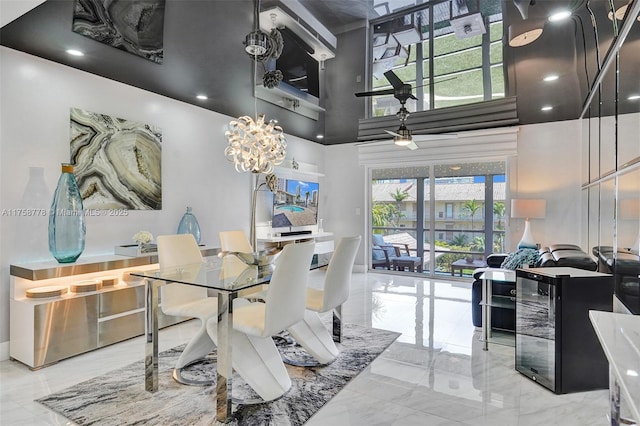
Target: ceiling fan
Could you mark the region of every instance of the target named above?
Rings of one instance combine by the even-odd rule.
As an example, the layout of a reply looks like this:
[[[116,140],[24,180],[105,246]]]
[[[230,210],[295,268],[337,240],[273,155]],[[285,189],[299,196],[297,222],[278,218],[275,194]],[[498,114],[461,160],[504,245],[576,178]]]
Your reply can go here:
[[[393,136],[395,145],[404,146],[412,150],[419,148],[414,141],[410,130],[406,126],[406,121],[410,113],[405,106],[408,99],[419,100],[416,96],[412,94],[412,88],[411,84],[405,83],[390,69],[383,74],[391,84],[393,88],[373,91],[355,93],[356,97],[384,95],[392,94],[400,102],[401,106],[396,114],[400,121],[400,126],[397,131],[393,132],[388,130],[384,131]],[[450,137],[454,137],[457,135],[439,135],[440,138]]]

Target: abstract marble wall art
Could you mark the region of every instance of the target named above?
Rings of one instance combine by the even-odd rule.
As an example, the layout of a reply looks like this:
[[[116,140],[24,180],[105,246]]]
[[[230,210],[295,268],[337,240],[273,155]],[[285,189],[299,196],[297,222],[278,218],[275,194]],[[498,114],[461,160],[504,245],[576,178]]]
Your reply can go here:
[[[73,31],[103,43],[126,51],[160,64],[163,60],[163,33],[165,0],[76,0],[74,6]]]
[[[70,138],[71,160],[83,200],[85,210],[92,209],[104,210],[109,209],[160,210],[162,206],[161,163],[162,132],[158,127],[75,108],[71,108],[70,118]]]

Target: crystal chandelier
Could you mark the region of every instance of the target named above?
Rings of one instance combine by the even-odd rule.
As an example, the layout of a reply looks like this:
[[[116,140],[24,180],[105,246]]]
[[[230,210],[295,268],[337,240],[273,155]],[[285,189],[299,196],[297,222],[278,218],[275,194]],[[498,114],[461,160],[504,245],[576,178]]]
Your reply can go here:
[[[250,116],[243,116],[229,123],[230,130],[226,131],[225,135],[228,141],[228,145],[225,150],[225,155],[228,160],[233,162],[237,171],[268,174],[273,172],[274,166],[282,163],[286,155],[286,142],[282,127],[276,124],[274,119],[265,124],[265,115],[260,113],[255,121]]]
[[[274,166],[282,163],[286,155],[286,142],[282,127],[276,124],[276,120],[270,120],[265,124],[265,114],[257,114],[257,100],[254,95],[254,108],[255,120],[248,116],[243,116],[229,123],[229,129],[225,133],[228,143],[224,153],[228,160],[233,162],[237,171],[268,174],[273,172]],[[253,84],[255,88],[257,69],[258,55],[264,53],[268,44],[268,40],[265,36],[265,50],[260,50],[258,45],[249,42],[256,39],[255,35],[260,33],[259,16],[260,0],[255,0],[254,17],[255,30],[248,35],[245,43],[247,53],[253,54],[254,64]]]

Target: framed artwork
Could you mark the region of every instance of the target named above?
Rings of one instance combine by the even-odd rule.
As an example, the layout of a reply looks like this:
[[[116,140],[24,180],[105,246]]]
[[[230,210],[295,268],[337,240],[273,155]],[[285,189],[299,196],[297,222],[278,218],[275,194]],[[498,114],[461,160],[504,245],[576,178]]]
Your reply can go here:
[[[72,107],[70,114],[70,141],[71,161],[74,166],[74,172],[83,200],[84,209],[100,209],[162,210],[161,160],[162,146],[162,131],[157,127],[152,125],[92,112]]]
[[[163,62],[163,35],[165,0],[75,0],[72,30],[97,41],[142,57],[159,64]]]

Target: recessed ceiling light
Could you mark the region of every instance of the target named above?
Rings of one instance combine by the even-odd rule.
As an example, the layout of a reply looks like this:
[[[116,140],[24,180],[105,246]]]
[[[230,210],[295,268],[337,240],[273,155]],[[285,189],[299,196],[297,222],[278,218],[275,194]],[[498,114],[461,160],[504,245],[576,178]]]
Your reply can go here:
[[[570,17],[572,13],[570,12],[572,11],[565,10],[564,11],[560,11],[553,14],[549,16],[548,20],[551,22],[558,22],[566,19]]]
[[[544,77],[543,81],[548,82],[554,81],[558,79],[560,77],[557,75],[551,74],[553,75],[549,75],[545,77]]]
[[[315,137],[318,139],[323,139],[324,137],[324,135],[320,134],[319,134]]]
[[[637,95],[632,95],[627,98],[629,100],[636,100],[640,99],[640,95],[636,94]]]
[[[461,169],[461,166],[450,166],[450,169],[454,171],[457,171]]]
[[[202,100],[207,100],[208,98],[209,97],[203,94],[199,94],[195,97],[197,97],[197,99]]]
[[[549,111],[553,109],[553,107],[551,106],[543,106],[541,109],[541,111]]]
[[[67,49],[66,52],[67,53],[73,56],[84,56],[84,53],[81,51],[74,49]]]

